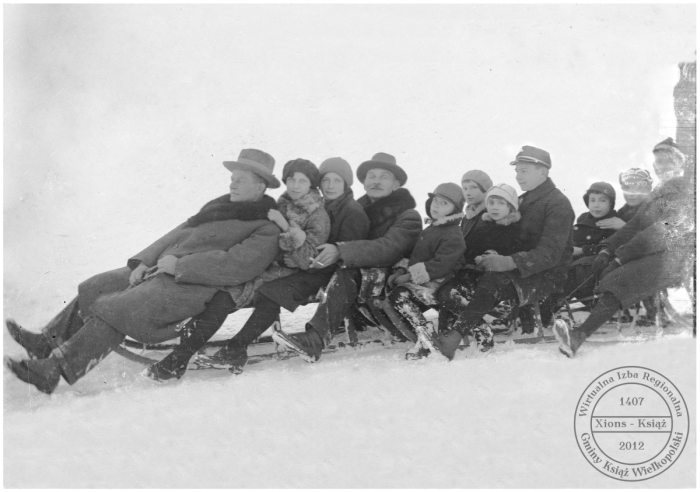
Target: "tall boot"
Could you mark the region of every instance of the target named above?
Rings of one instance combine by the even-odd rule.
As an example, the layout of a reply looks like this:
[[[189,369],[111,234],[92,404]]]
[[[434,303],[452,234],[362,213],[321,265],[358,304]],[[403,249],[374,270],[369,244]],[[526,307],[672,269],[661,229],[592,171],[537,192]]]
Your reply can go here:
[[[6,326],[9,333],[15,341],[21,345],[27,352],[30,358],[41,359],[49,357],[51,350],[57,347],[76,333],[82,327],[83,322],[79,315],[78,297],[76,297],[40,331],[42,333],[35,333],[24,328],[15,321],[10,319],[6,320]]]

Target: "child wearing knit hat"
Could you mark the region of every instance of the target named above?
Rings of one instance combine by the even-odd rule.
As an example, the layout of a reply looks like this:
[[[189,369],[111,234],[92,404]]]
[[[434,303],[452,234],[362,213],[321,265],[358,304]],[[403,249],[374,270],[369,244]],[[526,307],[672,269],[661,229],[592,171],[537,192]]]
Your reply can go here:
[[[502,183],[489,188],[485,197],[486,210],[470,235],[464,255],[465,267],[458,271],[453,279],[440,290],[437,296],[440,325],[440,330],[448,329],[447,322],[459,315],[473,298],[476,287],[484,273],[484,263],[494,259],[513,260],[508,256],[520,251],[529,249],[535,246],[527,244],[521,239],[519,223],[520,218],[518,194],[512,186]],[[493,333],[488,323],[484,323],[480,326],[472,330],[471,334],[475,339],[481,351],[487,351],[493,347]]]
[[[389,304],[408,325],[415,332],[419,326],[431,326],[422,313],[436,303],[434,295],[440,286],[460,267],[465,247],[464,239],[460,227],[460,222],[464,215],[461,211],[464,205],[464,197],[460,186],[453,183],[443,183],[430,193],[425,205],[428,217],[425,221],[431,225],[422,231],[409,259],[403,259],[395,265],[396,271],[388,278],[388,287],[393,288],[388,297]],[[409,359],[426,355],[427,351],[418,344],[405,356]],[[414,333],[407,333],[405,338],[416,339]]]

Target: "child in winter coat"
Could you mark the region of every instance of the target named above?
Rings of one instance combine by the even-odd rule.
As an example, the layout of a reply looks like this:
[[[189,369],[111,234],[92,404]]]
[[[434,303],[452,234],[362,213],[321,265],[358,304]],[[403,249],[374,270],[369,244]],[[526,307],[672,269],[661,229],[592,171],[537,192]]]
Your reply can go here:
[[[403,259],[394,266],[398,269],[388,278],[388,286],[393,289],[388,298],[391,305],[413,330],[429,323],[421,313],[436,303],[434,295],[438,289],[462,264],[465,245],[460,223],[464,215],[461,211],[464,205],[464,198],[461,188],[453,183],[443,183],[437,187],[426,202],[427,222],[430,226],[423,230],[409,259]],[[408,358],[420,348],[419,344],[414,351],[407,354]]]
[[[577,257],[568,270],[567,279],[564,289],[565,294],[580,299],[592,296],[595,283],[590,266],[597,253],[598,244],[616,232],[614,228],[602,228],[599,222],[618,217],[614,209],[616,196],[615,189],[607,182],[596,182],[591,185],[584,195],[583,199],[589,211],[579,216],[574,226],[573,239],[574,249],[573,256]]]
[[[515,189],[507,184],[501,183],[489,189],[485,198],[486,210],[483,214],[480,221],[471,234],[464,255],[466,266],[455,274],[455,278],[446,283],[439,291],[437,295],[439,310],[439,330],[446,330],[452,319],[456,318],[472,299],[477,285],[484,272],[481,264],[485,255],[493,254],[507,256],[529,248],[519,239],[520,233],[518,223],[520,219],[518,195]],[[493,345],[493,334],[488,324],[484,324],[471,332],[482,351],[488,351]]]

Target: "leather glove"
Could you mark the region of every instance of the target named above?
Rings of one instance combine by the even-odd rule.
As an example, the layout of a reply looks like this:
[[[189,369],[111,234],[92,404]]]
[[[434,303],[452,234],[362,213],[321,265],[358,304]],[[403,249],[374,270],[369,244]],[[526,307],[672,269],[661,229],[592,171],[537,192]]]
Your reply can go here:
[[[505,256],[494,254],[489,254],[481,257],[479,265],[487,271],[503,272],[516,269],[517,267],[513,259],[509,256]]]
[[[600,274],[609,264],[611,260],[609,252],[606,250],[602,250],[597,256],[591,265],[592,272],[596,274]]]
[[[617,261],[619,260],[617,260],[610,262],[610,263],[601,273],[599,277],[601,279],[617,268],[622,265]]]
[[[409,283],[410,282],[412,278],[410,273],[406,273],[397,277],[395,280],[395,284],[396,286],[401,285],[405,283]]]

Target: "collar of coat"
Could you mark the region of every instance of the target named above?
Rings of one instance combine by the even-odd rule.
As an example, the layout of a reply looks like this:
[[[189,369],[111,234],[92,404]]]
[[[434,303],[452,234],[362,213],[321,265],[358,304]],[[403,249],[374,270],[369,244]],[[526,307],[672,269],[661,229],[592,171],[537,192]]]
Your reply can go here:
[[[305,195],[293,201],[286,191],[277,201],[280,212],[285,216],[288,221],[293,222],[300,226],[304,224],[307,218],[317,209],[324,206],[324,200],[317,188],[313,188]]]
[[[265,194],[261,200],[253,202],[230,202],[230,194],[226,194],[211,201],[204,205],[198,213],[187,220],[186,227],[195,227],[201,224],[214,221],[233,220],[253,221],[254,220],[267,220],[269,210],[277,208],[276,201],[271,197]]]
[[[482,220],[487,221],[493,221],[496,225],[507,226],[517,222],[521,219],[521,215],[519,211],[513,211],[503,218],[495,221],[487,211],[482,216]]]
[[[415,208],[416,202],[408,190],[404,188],[399,188],[388,196],[380,198],[374,202],[370,200],[369,196],[365,195],[361,197],[356,201],[363,207],[370,221],[370,229],[372,229],[394,219],[404,211]]]
[[[429,217],[425,219],[425,223],[434,226],[451,225],[453,224],[458,226],[460,222],[464,215],[462,212],[443,217],[439,219],[433,219]]]
[[[332,200],[325,200],[325,208],[329,215],[332,217],[338,214],[341,209],[345,206],[345,204],[354,199],[354,195],[352,189],[348,187],[340,196]]]
[[[548,177],[545,182],[541,184],[536,188],[525,193],[520,196],[520,206],[531,203],[538,200],[552,192],[556,187],[552,180]]]
[[[596,222],[611,218],[619,216],[615,210],[611,210],[608,214],[600,218],[596,218],[589,212],[582,214],[577,220],[576,225],[583,225],[591,227],[598,227]]]
[[[467,219],[471,219],[485,211],[485,206],[483,202],[476,207],[473,205],[467,205],[467,206],[465,210],[465,215]]]

